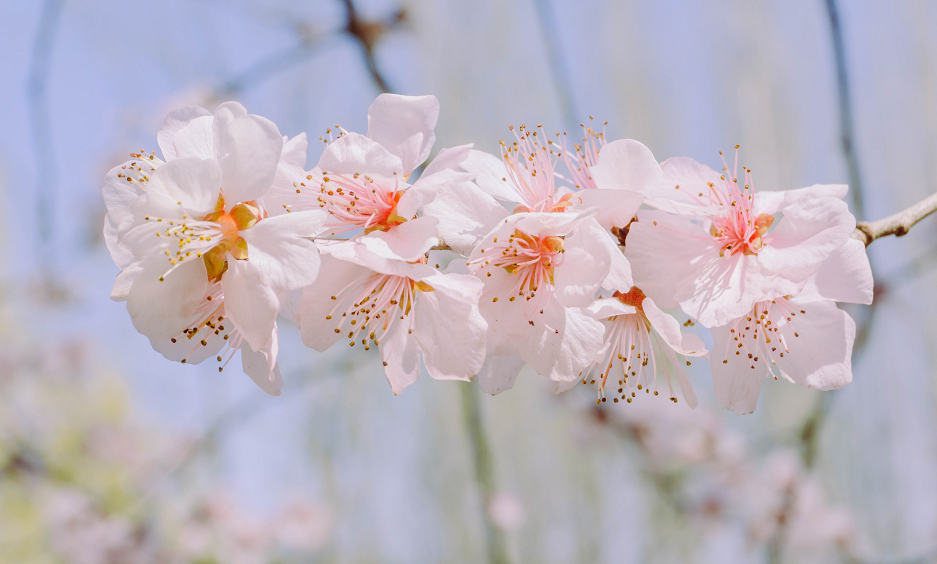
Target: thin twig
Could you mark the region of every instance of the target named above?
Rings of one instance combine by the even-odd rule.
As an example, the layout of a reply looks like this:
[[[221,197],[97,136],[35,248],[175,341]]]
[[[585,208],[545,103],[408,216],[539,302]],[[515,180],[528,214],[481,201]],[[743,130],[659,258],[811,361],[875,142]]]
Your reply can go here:
[[[43,277],[47,285],[52,281],[51,266],[55,262],[54,249],[54,214],[53,205],[57,179],[56,156],[52,143],[52,127],[48,109],[47,90],[51,57],[58,29],[58,25],[62,11],[63,0],[45,0],[34,40],[27,86],[28,106],[36,168],[37,216],[38,235],[41,247],[38,252]]]
[[[263,82],[278,73],[304,61],[312,57],[325,42],[324,38],[302,38],[298,44],[268,56],[255,63],[237,75],[225,82],[218,90],[219,97],[225,99],[241,92],[248,87]]]
[[[857,155],[855,147],[852,107],[846,57],[839,14],[835,0],[826,0],[825,3],[828,14],[836,64],[842,150],[846,161],[850,187],[853,199],[855,216],[861,218],[865,218],[863,187]]]
[[[893,215],[871,222],[859,222],[853,237],[861,241],[867,246],[873,241],[882,237],[892,235],[899,237],[907,234],[911,227],[932,213],[937,210],[937,192],[921,201]]]
[[[387,31],[396,27],[406,19],[406,12],[402,9],[398,11],[387,20],[383,21],[372,22],[361,19],[352,0],[343,0],[346,10],[346,21],[345,32],[356,38],[361,45],[366,65],[374,83],[382,93],[387,93],[392,91],[376,62],[374,51],[376,44]]]

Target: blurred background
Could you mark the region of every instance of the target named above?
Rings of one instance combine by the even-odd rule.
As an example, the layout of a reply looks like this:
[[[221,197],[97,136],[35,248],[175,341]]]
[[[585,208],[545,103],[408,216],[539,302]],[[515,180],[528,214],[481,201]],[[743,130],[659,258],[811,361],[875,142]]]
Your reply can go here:
[[[3,0],[0,4],[0,423],[0,563],[182,563],[351,562],[355,563],[782,562],[920,563],[937,561],[937,292],[937,221],[926,219],[903,238],[877,240],[869,250],[877,284],[875,306],[850,310],[860,325],[852,385],[825,395],[784,382],[767,382],[755,414],[739,418],[716,403],[706,363],[694,363],[690,376],[701,402],[696,410],[658,398],[596,406],[593,386],[554,396],[549,382],[525,371],[511,392],[484,398],[475,387],[426,378],[394,398],[375,355],[305,350],[295,329],[281,321],[282,397],[268,397],[240,372],[166,362],[134,328],[124,306],[107,298],[116,272],[100,236],[105,212],[99,189],[106,171],[140,150],[157,150],[156,132],[167,111],[192,103],[211,108],[230,98],[277,123],[283,135],[310,134],[309,168],[322,151],[315,139],[331,126],[366,132],[368,106],[381,91],[436,95],[442,104],[434,150],[466,143],[494,153],[509,124],[536,124],[577,137],[583,121],[607,122],[608,139],[637,138],[660,159],[684,155],[720,167],[718,153],[737,145],[760,190],[849,182],[851,208],[859,219],[880,219],[937,190],[937,6],[929,0],[805,0],[607,1],[267,0],[124,2],[113,0]]]

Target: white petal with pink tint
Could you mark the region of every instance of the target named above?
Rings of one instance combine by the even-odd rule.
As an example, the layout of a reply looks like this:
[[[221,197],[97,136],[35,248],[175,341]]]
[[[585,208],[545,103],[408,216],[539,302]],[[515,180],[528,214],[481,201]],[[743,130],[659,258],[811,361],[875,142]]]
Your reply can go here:
[[[205,294],[208,284],[205,267],[203,261],[190,261],[182,264],[167,274],[168,264],[159,256],[150,259],[135,278],[127,298],[127,308],[136,329],[141,333],[154,340],[168,339],[177,335],[186,327],[195,310]]]
[[[363,135],[355,133],[346,133],[328,145],[320,158],[317,167],[321,170],[331,173],[350,174],[360,173],[378,175],[390,178],[396,175],[403,175],[403,166],[400,158],[390,152],[383,146],[377,142]]]
[[[230,319],[248,344],[256,351],[268,345],[276,323],[276,317],[280,308],[281,298],[285,298],[286,290],[277,290],[265,283],[264,272],[248,260],[237,260],[229,253],[227,254],[228,268],[222,279],[225,306]]]
[[[368,111],[368,137],[379,143],[401,160],[404,174],[408,174],[428,158],[435,140],[434,130],[439,114],[439,101],[433,96],[405,96],[385,93],[378,96]]]
[[[475,276],[454,274],[435,274],[421,280],[432,287],[433,291],[421,292],[415,310],[414,334],[420,346],[428,373],[435,379],[471,380],[480,370],[485,359],[485,343],[487,324],[479,312],[478,305],[483,285]]]
[[[864,304],[872,304],[874,292],[874,283],[870,265],[865,246],[862,242],[855,239],[849,239],[844,245],[835,251],[823,262],[818,270],[811,276],[801,294],[805,298],[819,299],[819,298],[841,302]]]
[[[241,347],[242,369],[262,390],[271,395],[278,396],[283,384],[282,378],[277,364],[278,348],[278,332],[275,326],[266,346],[254,351],[249,344]]]
[[[424,170],[422,176],[428,176],[447,169],[456,170],[461,170],[461,163],[467,159],[474,144],[470,143],[465,145],[441,149],[437,155]]]
[[[224,130],[219,143],[215,148],[222,171],[223,189],[227,210],[236,203],[260,199],[270,188],[275,176],[282,151],[283,140],[275,124],[265,118],[254,115],[245,115],[230,122]]]
[[[754,411],[762,384],[767,376],[782,377],[804,386],[827,390],[839,388],[851,381],[851,357],[855,333],[855,324],[849,316],[829,300],[807,301],[795,297],[790,299],[779,298],[770,302],[761,302],[747,315],[725,326],[713,328],[714,348],[710,364],[716,395],[722,405],[740,415]]]
[[[212,116],[209,111],[199,106],[189,106],[172,111],[164,120],[157,135],[158,144],[165,160],[183,157],[214,158],[212,135]]]

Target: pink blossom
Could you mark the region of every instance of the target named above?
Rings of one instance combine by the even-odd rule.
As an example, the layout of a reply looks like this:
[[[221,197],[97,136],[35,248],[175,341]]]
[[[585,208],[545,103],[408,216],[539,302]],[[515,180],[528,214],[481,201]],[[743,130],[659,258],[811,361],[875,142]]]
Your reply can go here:
[[[556,381],[575,381],[584,367],[592,363],[601,343],[605,327],[582,310],[592,303],[596,292],[603,284],[609,287],[631,287],[630,272],[618,249],[592,217],[561,213],[519,213],[506,218],[476,246],[467,263],[471,271],[485,283],[479,307],[488,324],[488,360],[478,378],[482,388],[489,393],[497,393],[513,386],[514,379],[524,363],[530,364],[538,374]]]
[[[799,385],[825,390],[838,389],[852,380],[851,359],[856,326],[849,315],[836,307],[835,301],[869,304],[872,300],[872,276],[864,245],[856,240],[849,240],[845,245],[832,254],[812,276],[800,293],[757,302],[749,313],[723,326],[713,328],[714,349],[710,364],[716,395],[722,405],[738,414],[754,412],[762,384],[768,376],[776,380],[779,376]]]
[[[599,187],[616,183],[622,188],[638,191],[648,197],[646,203],[659,210],[640,211],[628,234],[626,252],[634,270],[636,281],[663,308],[678,306],[707,327],[722,325],[747,313],[757,302],[799,292],[822,262],[847,241],[855,227],[855,219],[841,199],[846,193],[845,185],[817,185],[797,190],[755,193],[750,169],[744,168],[740,184],[737,161],[731,173],[727,165],[720,174],[688,158],[669,159],[659,166],[647,148],[631,139],[609,143],[599,155],[599,164],[592,169]]]
[[[109,210],[105,229],[118,265],[123,268],[112,292],[113,299],[125,300],[135,326],[168,359],[197,363],[213,355],[226,364],[240,348],[244,371],[268,393],[278,394],[281,383],[276,362],[278,344],[276,317],[288,292],[313,282],[319,267],[318,251],[309,238],[321,232],[326,214],[316,211],[269,217],[263,200],[275,176],[284,143],[274,123],[248,112],[239,104],[231,102],[220,105],[213,115],[198,106],[172,112],[157,135],[166,163],[149,154],[127,168],[117,167],[106,178],[104,191]]]
[[[305,164],[305,138],[295,141],[296,149],[291,151],[293,141],[285,144],[284,151],[296,156],[280,166],[268,200],[270,209],[277,208],[277,212],[321,209],[329,213],[328,227],[332,236],[362,228],[365,233],[377,230],[386,231],[416,217],[418,211],[442,188],[458,188],[468,182],[469,175],[452,170],[468,156],[471,145],[442,150],[412,186],[407,182],[412,172],[429,157],[435,139],[434,128],[439,114],[439,104],[434,96],[405,96],[382,93],[369,108],[367,136],[340,129],[338,139],[324,140],[326,147],[316,167],[308,171],[302,171]]]
[[[436,219],[427,217],[410,221],[386,233],[379,231],[352,241],[337,242],[323,247],[323,267],[317,280],[303,291],[298,317],[304,344],[322,352],[340,340],[348,338],[350,347],[359,344],[369,351],[372,344],[378,347],[386,376],[395,395],[418,378],[420,369],[420,353],[431,378],[469,381],[478,373],[484,360],[486,323],[477,309],[482,285],[474,276],[452,273],[441,273],[425,263],[424,254],[436,243]]]

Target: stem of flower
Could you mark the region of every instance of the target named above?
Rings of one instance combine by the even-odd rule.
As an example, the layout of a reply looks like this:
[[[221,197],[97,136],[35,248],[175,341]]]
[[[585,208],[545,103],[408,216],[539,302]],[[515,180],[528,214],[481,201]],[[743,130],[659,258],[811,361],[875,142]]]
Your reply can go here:
[[[858,222],[853,237],[861,241],[867,246],[873,241],[879,238],[891,235],[899,237],[907,234],[911,227],[932,213],[937,210],[937,192],[921,201],[899,212],[879,220],[868,222]]]
[[[506,539],[502,530],[495,525],[488,513],[487,506],[496,490],[492,457],[481,417],[478,395],[479,391],[474,384],[470,383],[460,384],[462,399],[462,406],[471,447],[475,469],[475,475],[483,500],[485,531],[486,529],[488,561],[492,564],[509,564],[510,560],[507,548]]]

